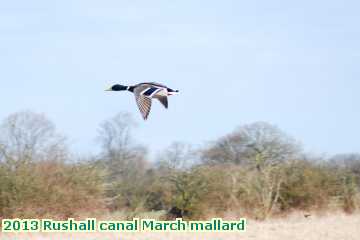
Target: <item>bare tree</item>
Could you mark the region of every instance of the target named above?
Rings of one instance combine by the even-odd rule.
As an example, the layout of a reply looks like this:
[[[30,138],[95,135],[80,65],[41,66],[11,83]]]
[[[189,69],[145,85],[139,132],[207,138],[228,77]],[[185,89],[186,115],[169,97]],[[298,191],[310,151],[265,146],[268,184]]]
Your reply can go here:
[[[149,192],[153,195],[160,196],[161,202],[152,200],[159,205],[163,206],[169,210],[170,217],[182,217],[190,214],[194,214],[194,204],[199,200],[206,190],[207,180],[201,169],[194,166],[197,155],[191,145],[179,142],[174,142],[160,155],[157,164],[157,173],[159,176],[159,181],[155,182],[155,186],[161,184],[161,192]]]
[[[29,162],[45,160],[49,158],[53,160],[64,160],[67,154],[65,143],[65,138],[56,132],[55,125],[51,122],[42,114],[34,113],[27,111],[12,114],[5,119],[0,126],[0,159],[5,162],[15,164],[22,162]]]
[[[12,114],[3,121],[0,125],[0,215],[4,217],[38,217],[50,214],[66,217],[75,216],[77,212],[86,211],[90,211],[95,207],[102,207],[102,185],[99,180],[101,174],[95,168],[91,168],[89,164],[76,164],[66,161],[69,156],[65,143],[65,139],[62,135],[58,134],[53,123],[51,122],[42,114],[26,111]]]
[[[294,159],[300,152],[300,147],[298,143],[275,126],[264,122],[258,122],[248,125],[242,126],[232,133],[220,139],[207,149],[203,151],[202,158],[205,163],[212,164],[218,164],[239,165],[247,168],[247,174],[241,178],[233,170],[228,174],[232,173],[231,182],[233,196],[230,199],[234,199],[235,195],[243,188],[242,193],[257,197],[255,201],[259,202],[259,210],[258,217],[265,218],[271,213],[280,196],[280,189],[283,182],[282,164]]]
[[[264,165],[268,165],[280,163],[290,159],[300,152],[300,146],[295,140],[288,136],[275,126],[265,122],[257,122],[249,125],[245,125],[240,127],[232,133],[218,140],[203,152],[203,161],[207,163],[227,163],[245,165],[251,165],[259,169]]]
[[[360,154],[354,153],[351,153],[347,154],[338,154],[330,158],[329,162],[330,166],[340,168],[347,171],[352,173],[358,177],[359,179],[359,184],[360,182]]]
[[[110,207],[117,209],[122,206],[134,208],[142,204],[143,199],[139,195],[143,194],[137,190],[143,186],[143,177],[147,168],[146,153],[146,149],[133,141],[131,135],[131,130],[136,126],[130,115],[126,113],[120,113],[112,118],[103,122],[100,126],[98,138],[102,146],[102,151],[99,158],[99,162],[103,165],[107,172],[108,194],[108,200]]]
[[[157,165],[161,168],[166,168],[169,170],[183,170],[190,167],[191,166],[196,163],[196,159],[197,155],[196,151],[193,149],[191,145],[180,142],[174,142],[162,153],[159,155]]]
[[[341,184],[340,197],[343,202],[343,208],[345,212],[350,213],[354,212],[356,208],[356,202],[360,200],[358,195],[360,191],[360,154],[352,153],[348,154],[339,154],[334,156],[329,160],[328,165],[332,168],[333,172],[336,172],[341,178]]]

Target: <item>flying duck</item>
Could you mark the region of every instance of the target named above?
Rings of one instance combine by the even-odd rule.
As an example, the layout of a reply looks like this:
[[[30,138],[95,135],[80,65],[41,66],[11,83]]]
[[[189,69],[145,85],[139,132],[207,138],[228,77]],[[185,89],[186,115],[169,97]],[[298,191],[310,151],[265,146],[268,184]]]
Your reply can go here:
[[[147,119],[151,109],[152,97],[158,99],[162,105],[166,108],[168,108],[168,101],[167,97],[176,94],[180,91],[174,90],[162,84],[157,83],[153,82],[145,82],[141,83],[131,86],[126,86],[118,84],[113,85],[105,91],[128,91],[134,93],[137,105],[145,121]]]

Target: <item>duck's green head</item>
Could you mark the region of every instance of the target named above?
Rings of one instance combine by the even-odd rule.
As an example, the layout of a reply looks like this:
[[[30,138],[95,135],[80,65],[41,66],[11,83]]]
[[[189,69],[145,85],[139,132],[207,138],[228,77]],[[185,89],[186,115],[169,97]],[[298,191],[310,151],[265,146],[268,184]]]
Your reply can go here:
[[[113,85],[109,88],[104,91],[124,91],[128,89],[128,87],[123,85],[118,84],[114,84],[116,85]]]

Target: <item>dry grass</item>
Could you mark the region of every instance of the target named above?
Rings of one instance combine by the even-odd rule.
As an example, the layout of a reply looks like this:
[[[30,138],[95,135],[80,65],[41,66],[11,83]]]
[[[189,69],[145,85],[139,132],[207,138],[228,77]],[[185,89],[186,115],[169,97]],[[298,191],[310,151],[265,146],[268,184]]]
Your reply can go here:
[[[247,233],[157,233],[142,233],[122,234],[124,233],[112,234],[99,233],[91,234],[14,234],[1,234],[0,238],[5,240],[16,239],[79,239],[97,240],[110,239],[117,239],[132,240],[141,240],[150,239],[154,240],[171,239],[177,240],[188,239],[204,239],[235,240],[239,239],[246,240],[285,240],[289,239],[294,240],[301,240],[305,239],[310,240],[355,240],[359,239],[360,233],[360,214],[351,215],[337,214],[318,216],[312,216],[304,219],[303,215],[298,213],[283,219],[275,219],[262,222],[248,220]]]

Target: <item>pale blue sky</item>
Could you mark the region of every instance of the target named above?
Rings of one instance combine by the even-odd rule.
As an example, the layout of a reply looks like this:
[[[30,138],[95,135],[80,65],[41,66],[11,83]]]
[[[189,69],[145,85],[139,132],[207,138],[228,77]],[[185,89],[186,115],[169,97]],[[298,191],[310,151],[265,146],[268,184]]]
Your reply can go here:
[[[149,146],[153,153],[159,151],[173,141],[182,141],[194,144],[203,144],[229,132],[239,125],[256,121],[267,121],[277,125],[291,135],[303,142],[306,150],[320,153],[359,152],[360,120],[359,101],[360,77],[360,3],[356,1],[309,0],[299,1],[228,1],[192,1],[188,0],[174,1],[67,0],[51,1],[14,1],[2,1],[0,8],[0,60],[1,98],[0,119],[16,111],[28,109],[46,114],[69,139],[74,149],[83,152],[94,152],[96,148],[95,138],[99,123],[121,111],[129,111],[139,124],[134,134],[138,141]],[[147,122],[142,121],[133,97],[128,93],[111,93],[102,91],[112,83],[134,84],[142,81],[158,81],[180,90],[181,95],[170,98],[170,108],[167,112],[156,101]]]

